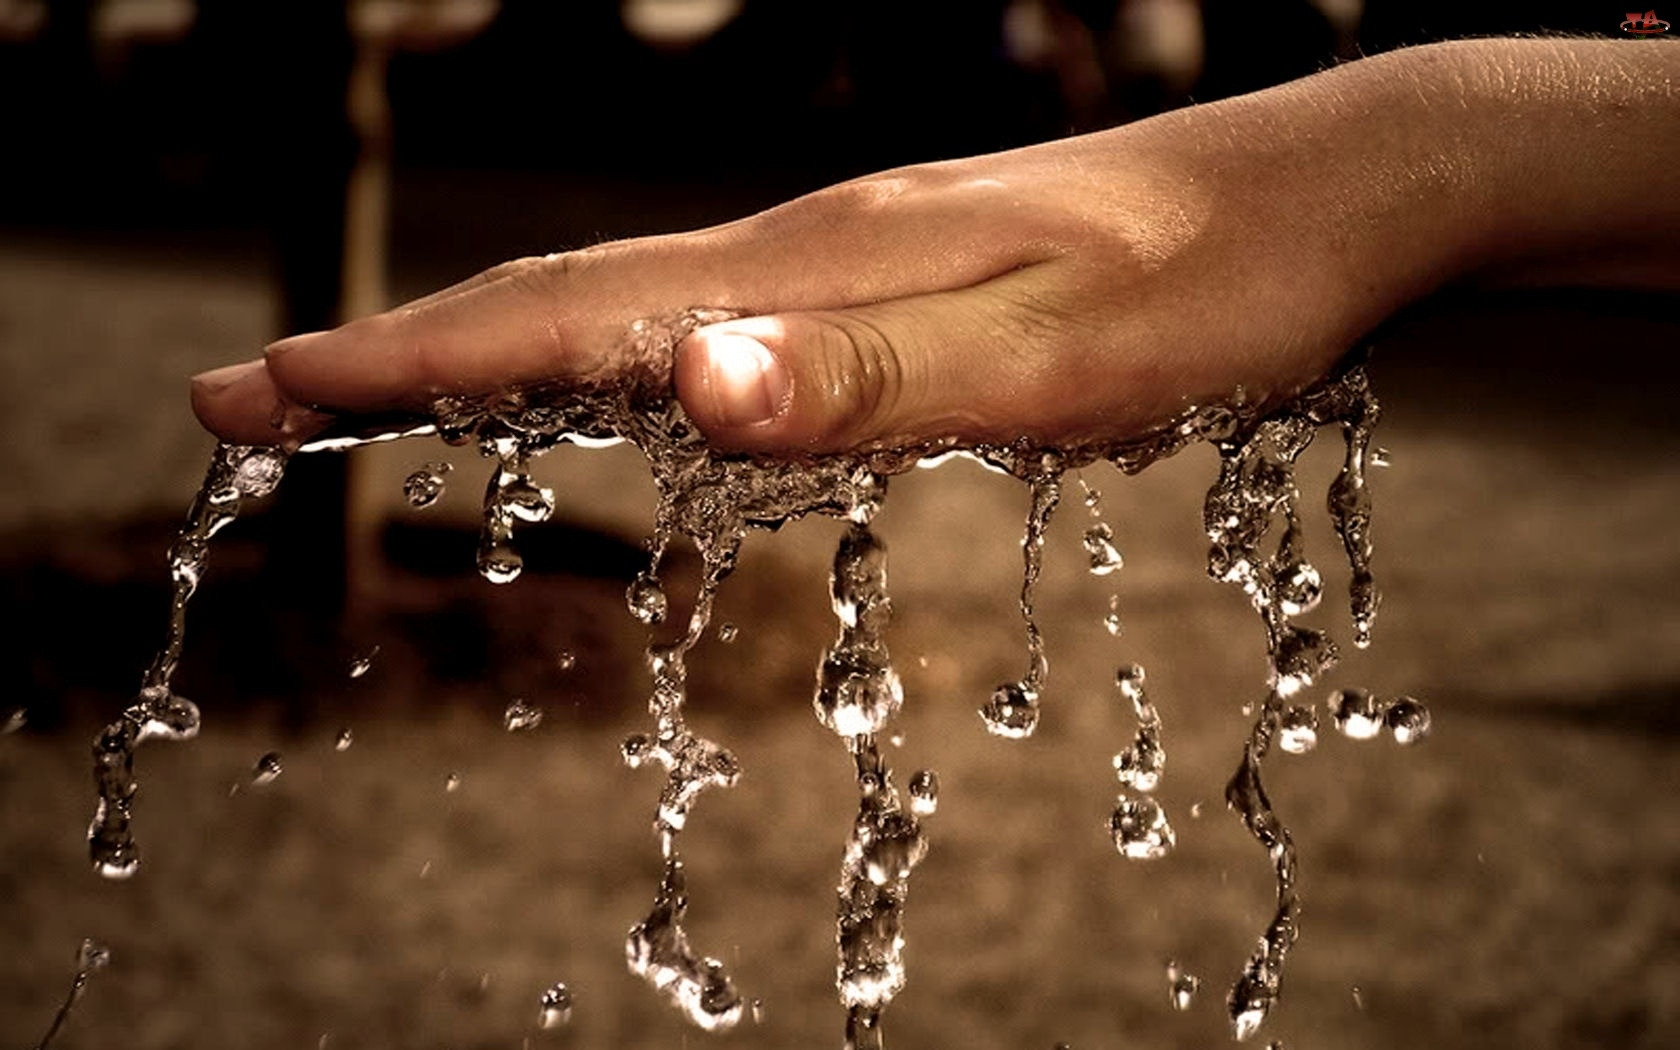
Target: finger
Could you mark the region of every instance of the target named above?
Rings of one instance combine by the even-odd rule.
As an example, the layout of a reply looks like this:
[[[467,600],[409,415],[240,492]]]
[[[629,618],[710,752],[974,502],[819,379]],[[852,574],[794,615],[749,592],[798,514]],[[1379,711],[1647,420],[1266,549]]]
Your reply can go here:
[[[280,392],[262,360],[254,360],[204,373],[192,378],[190,395],[193,408],[203,425],[227,442],[250,445],[282,445],[293,447],[325,426],[332,417],[292,402]]]
[[[285,396],[297,403],[355,412],[421,407],[439,393],[479,391],[536,379],[582,377],[613,368],[630,321],[690,306],[715,306],[752,314],[831,309],[975,284],[1053,253],[1045,241],[968,220],[972,194],[895,189],[900,180],[883,176],[837,187],[742,221],[700,232],[627,241],[507,265],[414,304],[331,331],[284,340],[269,349],[270,372]],[[211,406],[205,414],[218,419],[226,415]]]
[[[678,348],[675,379],[680,400],[714,445],[741,451],[838,451],[866,445],[894,445],[955,439],[967,443],[1027,438],[1051,442],[1087,437],[1092,427],[1125,429],[1136,411],[1126,392],[1111,380],[1115,357],[1094,353],[1075,311],[1055,307],[1050,276],[1034,268],[968,288],[835,311],[787,313],[722,322],[696,331]]]

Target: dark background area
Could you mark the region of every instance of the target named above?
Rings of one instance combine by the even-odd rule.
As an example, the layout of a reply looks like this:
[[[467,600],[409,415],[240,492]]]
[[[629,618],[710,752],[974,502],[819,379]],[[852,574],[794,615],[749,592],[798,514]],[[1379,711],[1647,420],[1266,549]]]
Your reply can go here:
[[[559,491],[562,521],[520,534],[531,570],[511,588],[492,588],[470,572],[478,464],[458,458],[446,507],[413,513],[396,496],[404,472],[441,446],[297,462],[281,493],[221,535],[193,614],[179,687],[206,709],[200,740],[140,750],[142,874],[106,885],[86,870],[87,742],[129,697],[160,633],[167,592],[161,557],[211,447],[186,408],[184,378],[345,314],[348,179],[379,160],[376,305],[403,300],[513,256],[727,220],[856,173],[1043,140],[1275,83],[1366,52],[1481,32],[1616,34],[1626,12],[1597,4],[1198,3],[772,2],[749,0],[716,32],[680,44],[633,33],[620,3],[506,1],[470,30],[473,3],[395,4],[396,23],[316,0],[79,3],[0,4],[0,476],[0,598],[11,612],[0,657],[15,673],[1,708],[0,1044],[33,1046],[62,998],[83,936],[113,948],[57,1045],[323,1047],[834,1045],[832,889],[853,792],[844,751],[808,714],[811,668],[835,628],[823,593],[832,522],[754,539],[720,609],[742,638],[703,644],[692,660],[696,719],[744,758],[743,786],[702,799],[689,838],[699,947],[728,958],[767,1019],[719,1041],[682,1029],[618,961],[622,937],[654,891],[653,775],[621,768],[617,741],[643,726],[642,635],[622,608],[652,504],[643,469],[622,450],[554,456],[538,474]],[[1680,440],[1673,423],[1675,303],[1662,297],[1554,293],[1441,300],[1378,332],[1374,372],[1395,465],[1376,479],[1384,614],[1376,643],[1333,682],[1425,696],[1439,731],[1415,749],[1326,737],[1315,756],[1273,765],[1273,791],[1302,848],[1308,915],[1271,1037],[1290,1047],[1670,1047],[1680,1033],[1680,825],[1672,819],[1680,684]],[[1242,599],[1203,577],[1198,501],[1214,470],[1204,448],[1131,480],[1092,470],[1128,563],[1115,584],[1129,625],[1118,642],[1101,629],[1109,587],[1081,571],[1076,502],[1057,521],[1042,599],[1053,667],[1044,732],[1019,747],[985,737],[971,711],[1018,663],[1019,486],[961,465],[900,479],[881,522],[895,573],[893,645],[909,694],[896,769],[938,768],[947,789],[910,907],[911,985],[886,1018],[895,1047],[1203,1047],[1224,1042],[1223,993],[1270,910],[1265,858],[1219,804],[1261,670],[1260,639]],[[1114,666],[1146,664],[1173,755],[1162,797],[1180,832],[1180,852],[1158,866],[1123,863],[1101,833],[1114,788],[1107,760],[1132,730],[1108,694]],[[578,993],[577,1020],[558,1034],[534,1031],[537,996],[559,978]],[[1165,960],[1177,957],[1207,982],[1188,1014],[1166,1008]],[[1319,619],[1345,637],[1325,522],[1308,520],[1330,587]],[[504,733],[501,708],[520,695],[548,712],[534,733]],[[355,70],[380,69],[372,120],[346,103]],[[283,753],[287,773],[259,790],[248,771],[270,749]],[[379,646],[371,672],[350,679],[350,660]],[[693,565],[678,559],[672,594],[692,586]],[[1309,504],[1335,456],[1310,466]]]

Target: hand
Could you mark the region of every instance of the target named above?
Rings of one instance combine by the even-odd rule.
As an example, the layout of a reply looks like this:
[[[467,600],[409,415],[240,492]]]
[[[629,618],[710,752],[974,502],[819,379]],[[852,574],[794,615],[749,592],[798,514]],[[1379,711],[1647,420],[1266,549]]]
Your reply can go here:
[[[686,409],[717,446],[748,451],[816,451],[944,438],[1057,442],[1135,436],[1193,404],[1233,398],[1276,403],[1311,383],[1388,314],[1454,280],[1587,279],[1680,286],[1680,197],[1673,174],[1680,151],[1680,46],[1616,41],[1480,40],[1394,52],[1253,95],[1171,113],[1110,131],[999,154],[900,169],[834,186],[732,224],[512,262],[391,312],[273,344],[265,359],[197,377],[193,405],[206,426],[224,438],[253,444],[298,440],[335,413],[423,407],[437,394],[607,373],[630,321],[690,306],[724,306],[743,317],[696,331],[677,351],[675,387]]]

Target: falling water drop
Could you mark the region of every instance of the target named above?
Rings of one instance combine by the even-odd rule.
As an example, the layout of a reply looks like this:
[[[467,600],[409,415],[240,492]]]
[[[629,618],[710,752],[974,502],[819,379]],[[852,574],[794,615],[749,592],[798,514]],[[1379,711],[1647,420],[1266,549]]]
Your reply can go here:
[[[1411,697],[1399,697],[1390,703],[1383,719],[1396,742],[1402,745],[1408,745],[1424,739],[1430,732],[1432,725],[1432,716],[1427,706]]]
[[[348,674],[350,678],[355,679],[364,676],[370,669],[376,656],[380,651],[380,646],[376,645],[367,651],[354,657],[349,665]]]
[[[630,610],[637,620],[651,626],[663,623],[668,611],[668,599],[657,578],[645,572],[637,576],[627,590],[626,599]]]
[[[404,495],[409,505],[415,508],[425,508],[437,502],[443,495],[446,487],[445,476],[451,468],[449,463],[439,461],[426,463],[409,474],[403,484]]]
[[[1280,611],[1286,616],[1295,616],[1309,612],[1318,606],[1322,596],[1322,579],[1317,569],[1309,563],[1300,562],[1283,570],[1276,584],[1276,598]]]
[[[495,540],[480,547],[477,559],[477,566],[481,576],[489,582],[497,584],[511,583],[522,574],[524,566],[523,557],[503,540]]]
[[[908,791],[910,795],[912,811],[918,815],[924,816],[933,814],[938,809],[940,782],[937,773],[931,770],[920,770],[913,774],[908,784]]]
[[[1165,856],[1176,846],[1176,836],[1160,804],[1152,797],[1132,797],[1121,795],[1108,824],[1115,847],[1121,855],[1130,859],[1157,859]]]
[[[254,765],[250,778],[250,783],[254,786],[260,786],[270,783],[279,777],[283,771],[282,759],[279,753],[271,751],[262,755]]]
[[[1123,567],[1123,558],[1114,545],[1112,528],[1105,522],[1099,522],[1087,528],[1083,537],[1083,545],[1089,560],[1089,570],[1093,575],[1102,576],[1108,575]]]
[[[988,733],[1010,739],[1022,739],[1031,736],[1037,729],[1040,712],[1038,693],[1023,682],[1008,682],[998,686],[987,703],[979,711]]]
[[[19,731],[27,724],[27,708],[19,706],[8,711],[0,721],[0,735],[8,735]]]
[[[540,999],[539,1026],[546,1030],[558,1028],[566,1025],[571,1021],[573,1008],[572,994],[566,984],[557,982],[545,991]]]
[[[719,641],[725,644],[730,644],[734,642],[738,636],[738,627],[733,623],[729,622],[725,622],[718,628],[718,637]]]
[[[574,653],[568,650],[561,650],[556,656],[555,662],[558,670],[562,672],[568,672],[574,669],[576,665],[576,657]]]
[[[353,740],[353,732],[350,728],[347,727],[340,729],[335,739],[334,746],[336,751],[341,752],[348,750],[352,746]]]
[[[1359,689],[1344,689],[1332,691],[1326,703],[1337,731],[1351,739],[1362,740],[1374,738],[1384,728],[1385,705],[1368,691]]]
[[[453,793],[457,791],[461,784],[461,777],[459,773],[455,772],[450,772],[446,777],[444,783],[444,789],[446,793]]]
[[[1392,461],[1390,450],[1381,446],[1376,446],[1371,449],[1369,460],[1370,465],[1376,467],[1389,467]]]
[[[1166,973],[1169,989],[1169,1000],[1174,1010],[1182,1012],[1188,1010],[1201,985],[1200,978],[1183,969],[1175,960],[1167,964]]]
[[[1290,754],[1304,754],[1314,749],[1318,741],[1318,716],[1313,708],[1301,705],[1292,705],[1284,710],[1279,718],[1277,742],[1280,749]]]
[[[503,724],[508,732],[528,731],[535,728],[542,722],[544,715],[543,710],[528,703],[524,699],[516,698],[508,703],[503,714]]]

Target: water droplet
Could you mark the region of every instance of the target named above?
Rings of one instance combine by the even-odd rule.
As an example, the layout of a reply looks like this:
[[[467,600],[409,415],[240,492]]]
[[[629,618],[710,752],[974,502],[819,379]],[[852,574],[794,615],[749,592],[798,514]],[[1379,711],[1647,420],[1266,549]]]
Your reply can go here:
[[[1151,797],[1134,798],[1121,795],[1110,819],[1110,830],[1117,852],[1130,859],[1156,859],[1166,856],[1176,844],[1176,836],[1160,804]]]
[[[517,474],[505,475],[499,493],[500,504],[515,518],[530,523],[542,523],[551,518],[555,508],[554,494],[551,489],[536,484],[528,475]]]
[[[1316,711],[1309,706],[1293,705],[1284,710],[1279,717],[1278,730],[1278,745],[1283,751],[1293,754],[1304,754],[1314,749],[1318,740],[1318,720]]]
[[[201,725],[200,709],[190,700],[168,692],[161,688],[157,690],[149,689],[142,692],[142,699],[146,701],[145,712],[136,737],[136,743],[154,739],[182,741],[196,737]],[[163,692],[161,703],[158,692]]]
[[[1111,612],[1104,617],[1103,622],[1105,629],[1111,636],[1119,637],[1123,630],[1123,623],[1120,616],[1117,612]]]
[[[524,565],[522,556],[505,541],[495,541],[481,546],[477,559],[477,566],[481,576],[488,581],[495,584],[503,584],[510,583],[521,575]]]
[[[508,732],[524,731],[534,729],[543,721],[544,713],[542,709],[529,704],[525,700],[517,698],[509,702],[503,713],[503,723]]]
[[[21,730],[27,724],[27,709],[20,706],[12,709],[0,719],[0,735],[7,735]]]
[[[260,786],[270,783],[280,776],[283,771],[281,757],[278,752],[268,752],[259,758],[253,768],[250,781],[253,786]]]
[[[1380,446],[1376,446],[1371,449],[1369,457],[1370,464],[1375,467],[1387,467],[1391,465],[1391,455],[1390,450],[1385,447]]]
[[[455,772],[450,772],[445,779],[444,786],[446,793],[453,793],[457,791],[461,783],[461,778],[459,774]]]
[[[569,1023],[572,1017],[573,1003],[572,995],[566,984],[557,982],[543,993],[540,1004],[539,1021],[540,1027],[546,1030],[560,1027]]]
[[[418,873],[419,877],[423,879],[429,878],[432,872],[433,866],[433,861],[429,859],[422,863]],[[447,970],[439,973],[439,981],[443,980],[447,972]]]
[[[1429,734],[1432,726],[1432,717],[1427,705],[1410,697],[1398,697],[1390,703],[1385,714],[1384,721],[1396,742],[1403,745],[1408,745],[1423,739]]]
[[[368,651],[352,659],[348,671],[349,677],[353,679],[362,677],[368,672],[380,650],[380,646],[375,645]]]
[[[911,806],[914,813],[925,816],[933,814],[938,809],[940,781],[937,773],[931,770],[920,770],[913,774],[908,784],[908,789],[911,799]]]
[[[626,765],[633,769],[638,768],[650,757],[654,755],[657,745],[653,738],[647,734],[638,733],[628,736],[621,744],[621,756]]]
[[[668,599],[656,577],[644,572],[637,577],[627,589],[626,598],[631,613],[643,624],[653,626],[663,622],[668,612]]]
[[[1135,706],[1144,702],[1145,696],[1144,688],[1147,677],[1145,669],[1136,663],[1119,668],[1116,673],[1116,685],[1123,698]]]
[[[556,667],[562,672],[567,672],[573,670],[576,665],[576,658],[575,654],[568,650],[561,650],[556,657]]]
[[[1194,802],[1190,807],[1189,812],[1192,819],[1200,819],[1203,812],[1203,803],[1199,802]]]
[[[885,651],[870,645],[839,646],[827,652],[818,672],[818,683],[813,702],[819,721],[839,735],[847,738],[879,732],[903,704],[902,684],[896,671],[886,660]]]
[[[106,968],[111,960],[111,952],[108,947],[91,939],[84,939],[79,946],[77,958],[77,969],[85,973],[92,973]]]
[[[736,625],[730,622],[725,622],[718,628],[718,637],[721,642],[727,644],[733,643],[736,639],[738,635],[738,629]]]
[[[762,1024],[764,1020],[765,1010],[762,998],[756,997],[751,999],[749,1008],[752,1022],[756,1025]]]
[[[353,740],[353,733],[351,729],[347,727],[341,729],[337,734],[334,745],[336,751],[342,752],[347,750],[352,746]]]
[[[1357,1010],[1363,1010],[1365,1007],[1362,991],[1359,985],[1351,985],[1351,992],[1352,998]]]
[[[1173,1009],[1182,1012],[1189,1009],[1202,981],[1199,978],[1182,969],[1176,961],[1168,962],[1166,973],[1169,986],[1169,997]]]
[[[445,474],[452,468],[448,462],[432,462],[415,469],[403,482],[403,491],[407,502],[414,508],[425,508],[437,502],[446,491]]]
[[[1384,727],[1384,705],[1369,691],[1357,689],[1344,689],[1332,692],[1327,701],[1327,707],[1337,730],[1350,739],[1362,740],[1374,738]]]
[[[277,448],[256,447],[238,461],[234,471],[233,484],[240,497],[260,498],[269,494],[277,487],[284,472],[287,454]]]
[[[1236,1012],[1232,1018],[1232,1030],[1234,1039],[1239,1042],[1247,1041],[1258,1031],[1266,1016],[1268,1009],[1264,1006],[1250,1006]]]
[[[1008,739],[1021,739],[1032,736],[1038,725],[1040,711],[1038,693],[1021,682],[1010,682],[999,685],[979,712],[988,732]]]
[[[1099,522],[1089,527],[1084,533],[1083,544],[1089,559],[1089,571],[1094,575],[1102,576],[1107,575],[1123,567],[1123,560],[1119,552],[1112,543],[1113,535],[1111,527],[1107,523]]]
[[[1315,609],[1322,598],[1322,579],[1317,569],[1309,563],[1300,562],[1283,570],[1278,579],[1276,594],[1279,609],[1287,616],[1301,615]]]
[[[1143,793],[1151,793],[1158,787],[1164,767],[1166,756],[1160,745],[1157,732],[1151,729],[1146,729],[1139,732],[1132,746],[1113,755],[1112,764],[1117,778],[1121,784]]]

